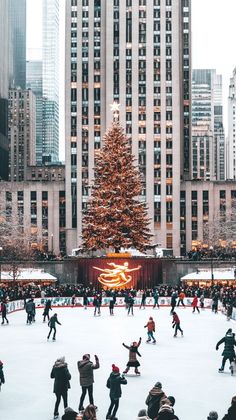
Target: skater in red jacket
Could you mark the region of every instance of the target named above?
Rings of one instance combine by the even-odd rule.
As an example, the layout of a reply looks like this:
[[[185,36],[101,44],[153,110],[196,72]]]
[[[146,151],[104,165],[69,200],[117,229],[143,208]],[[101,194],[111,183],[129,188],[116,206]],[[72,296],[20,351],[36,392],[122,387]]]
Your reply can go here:
[[[140,365],[139,361],[137,359],[137,353],[141,358],[141,354],[138,351],[138,347],[140,346],[141,342],[141,338],[140,336],[139,342],[134,342],[129,346],[128,346],[123,343],[122,344],[123,346],[129,350],[129,360],[126,366],[127,366],[124,372],[122,373],[126,374],[129,371],[130,367],[134,367],[135,369],[135,373],[140,376],[140,371],[139,373],[138,368]]]
[[[147,326],[147,332],[148,338],[146,342],[147,342],[147,343],[151,341],[152,338],[154,344],[155,342],[156,344],[155,336],[154,338],[153,332],[155,332],[155,323],[152,317],[150,317],[147,323],[144,327],[145,329]]]
[[[198,306],[198,298],[196,294],[195,297],[194,297],[192,302],[193,310],[192,312],[194,313],[196,308],[199,314],[200,312]]]
[[[177,335],[177,331],[180,330],[182,337],[183,335],[183,331],[180,326],[180,320],[177,314],[175,313],[177,312],[173,312],[173,316],[172,327],[173,329],[175,326],[175,332],[174,337],[178,336]]]

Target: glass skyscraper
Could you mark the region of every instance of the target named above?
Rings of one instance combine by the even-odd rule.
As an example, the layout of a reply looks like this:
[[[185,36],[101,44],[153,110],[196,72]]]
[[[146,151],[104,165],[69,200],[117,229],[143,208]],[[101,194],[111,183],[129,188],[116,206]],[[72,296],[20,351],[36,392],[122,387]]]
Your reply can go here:
[[[43,0],[43,65],[42,69],[43,73],[43,105],[42,109],[43,115],[43,136],[42,159],[42,163],[56,162],[59,158],[59,78],[59,0]]]
[[[8,0],[9,8],[10,16],[9,14],[10,30],[10,40],[12,51],[10,58],[10,71],[11,69],[10,86],[12,88],[16,88],[20,87],[22,89],[26,89],[26,0]]]

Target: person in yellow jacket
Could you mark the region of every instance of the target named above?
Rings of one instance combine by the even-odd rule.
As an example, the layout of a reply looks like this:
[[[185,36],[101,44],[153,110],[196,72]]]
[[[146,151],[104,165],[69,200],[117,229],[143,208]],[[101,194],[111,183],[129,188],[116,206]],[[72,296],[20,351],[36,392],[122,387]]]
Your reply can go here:
[[[147,343],[151,341],[152,338],[154,344],[155,342],[156,344],[156,340],[153,334],[155,331],[155,323],[152,317],[150,317],[147,323],[144,327],[145,328],[147,328],[147,332],[148,338],[146,342],[147,342]]]

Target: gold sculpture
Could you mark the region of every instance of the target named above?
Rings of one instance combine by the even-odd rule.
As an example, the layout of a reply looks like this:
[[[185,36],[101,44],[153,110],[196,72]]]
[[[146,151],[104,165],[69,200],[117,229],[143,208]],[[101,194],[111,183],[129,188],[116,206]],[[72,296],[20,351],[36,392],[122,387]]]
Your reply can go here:
[[[109,288],[115,288],[122,287],[128,283],[132,280],[132,276],[126,274],[128,273],[139,270],[141,268],[140,264],[138,267],[132,269],[128,267],[128,262],[126,262],[122,265],[116,264],[112,262],[107,264],[110,266],[115,268],[107,268],[103,269],[96,267],[92,267],[98,270],[103,272],[99,275],[98,280],[100,283]]]

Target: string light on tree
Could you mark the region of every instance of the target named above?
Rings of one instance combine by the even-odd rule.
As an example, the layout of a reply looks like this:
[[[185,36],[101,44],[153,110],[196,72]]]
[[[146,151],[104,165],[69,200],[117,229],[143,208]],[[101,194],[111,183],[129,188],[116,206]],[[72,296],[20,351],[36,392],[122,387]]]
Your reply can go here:
[[[111,110],[113,113],[113,121],[118,121],[119,119],[120,105],[119,103],[114,101],[113,104],[110,105],[111,109]]]

